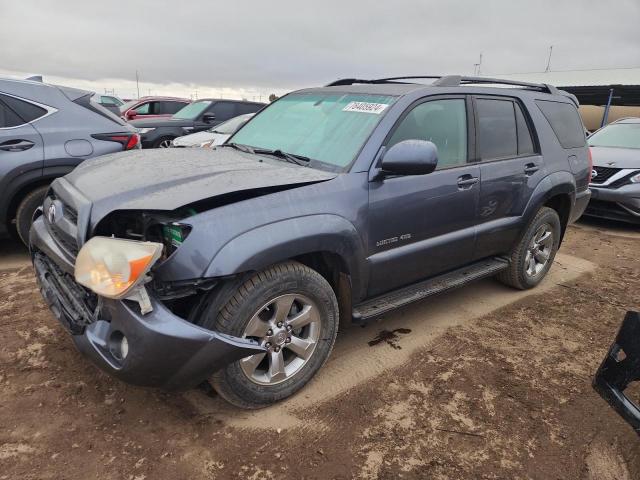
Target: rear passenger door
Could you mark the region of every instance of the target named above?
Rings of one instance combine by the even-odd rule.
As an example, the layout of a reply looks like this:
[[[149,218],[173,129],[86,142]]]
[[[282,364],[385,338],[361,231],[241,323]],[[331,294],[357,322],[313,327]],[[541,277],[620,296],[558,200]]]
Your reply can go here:
[[[438,165],[434,172],[424,175],[391,176],[369,182],[369,201],[368,258],[370,265],[370,278],[368,296],[376,295],[469,263],[473,254],[475,238],[475,220],[478,203],[479,183],[479,165],[469,163],[469,152],[473,150],[473,121],[470,112],[470,100],[463,96],[429,97],[411,106],[395,126],[385,144],[386,149],[403,140],[416,139],[432,141],[438,148]]]
[[[48,110],[42,107],[12,96],[0,93],[0,193],[6,192],[8,185],[4,182],[10,182],[11,178],[29,171],[42,169],[44,156],[43,141],[41,136],[30,122],[35,121],[48,113]]]
[[[544,167],[528,113],[522,104],[516,98],[492,96],[475,96],[473,102],[474,106],[477,141],[476,146],[476,159],[480,167],[480,196],[477,217],[477,238],[474,258],[478,259],[508,252],[521,229],[521,217],[535,187],[544,175]]]

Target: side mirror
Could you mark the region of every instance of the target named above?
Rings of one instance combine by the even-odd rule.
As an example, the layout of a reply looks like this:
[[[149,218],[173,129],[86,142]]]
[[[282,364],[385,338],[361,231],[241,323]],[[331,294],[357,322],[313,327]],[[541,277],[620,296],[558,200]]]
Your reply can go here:
[[[207,113],[203,115],[202,119],[204,123],[213,123],[216,119],[216,118],[215,114],[211,113]]]
[[[382,171],[389,174],[406,175],[417,175],[428,174],[434,171],[437,165],[438,159],[437,148],[435,144],[429,141],[419,140],[404,140],[394,145],[386,151],[382,159],[381,167]]]
[[[129,110],[126,114],[126,118],[130,120],[134,119],[138,114],[135,110]]]

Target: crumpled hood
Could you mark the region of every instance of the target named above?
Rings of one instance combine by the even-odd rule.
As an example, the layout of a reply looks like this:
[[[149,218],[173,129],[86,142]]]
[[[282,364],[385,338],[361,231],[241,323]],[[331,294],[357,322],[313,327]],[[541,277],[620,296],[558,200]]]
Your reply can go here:
[[[640,169],[640,149],[617,148],[609,147],[602,147],[592,146],[590,148],[594,166],[618,168],[636,168]]]
[[[163,149],[137,150],[108,155],[85,161],[65,177],[92,205],[92,223],[96,223],[111,211],[124,209],[145,210],[172,210],[196,202],[235,192],[271,187],[294,186],[324,181],[335,178],[337,174],[269,159],[243,153],[231,148],[195,149]]]

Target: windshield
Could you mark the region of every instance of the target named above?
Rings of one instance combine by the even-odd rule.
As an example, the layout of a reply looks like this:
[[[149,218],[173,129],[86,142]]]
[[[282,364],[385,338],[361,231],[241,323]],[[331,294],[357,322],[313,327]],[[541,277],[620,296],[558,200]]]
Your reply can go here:
[[[187,105],[173,115],[173,118],[179,119],[183,119],[192,120],[196,118],[206,109],[211,105],[211,101],[206,100],[204,101],[197,101]]]
[[[611,124],[589,137],[588,142],[590,146],[640,149],[640,123],[620,123],[618,124]]]
[[[216,126],[209,130],[210,132],[215,133],[231,135],[244,123],[255,114],[244,114],[231,119]]]
[[[258,149],[279,150],[290,154],[303,156],[342,169],[350,165],[373,130],[396,97],[384,95],[312,92],[290,94],[275,102],[258,114],[228,141]]]

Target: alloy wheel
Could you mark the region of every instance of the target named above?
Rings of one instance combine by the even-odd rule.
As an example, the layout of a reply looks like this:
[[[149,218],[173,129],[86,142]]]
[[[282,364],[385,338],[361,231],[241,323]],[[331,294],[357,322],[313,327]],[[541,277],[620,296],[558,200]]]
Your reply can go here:
[[[537,229],[529,245],[524,262],[526,273],[529,277],[534,277],[540,274],[547,265],[551,256],[554,244],[553,231],[550,225],[545,223]]]
[[[262,385],[274,385],[287,380],[298,373],[307,363],[313,354],[320,336],[321,322],[318,308],[314,302],[304,295],[296,294],[285,294],[269,301],[254,314],[245,328],[243,338],[253,338],[266,348],[266,352],[254,355],[240,360],[241,369],[251,382]]]

